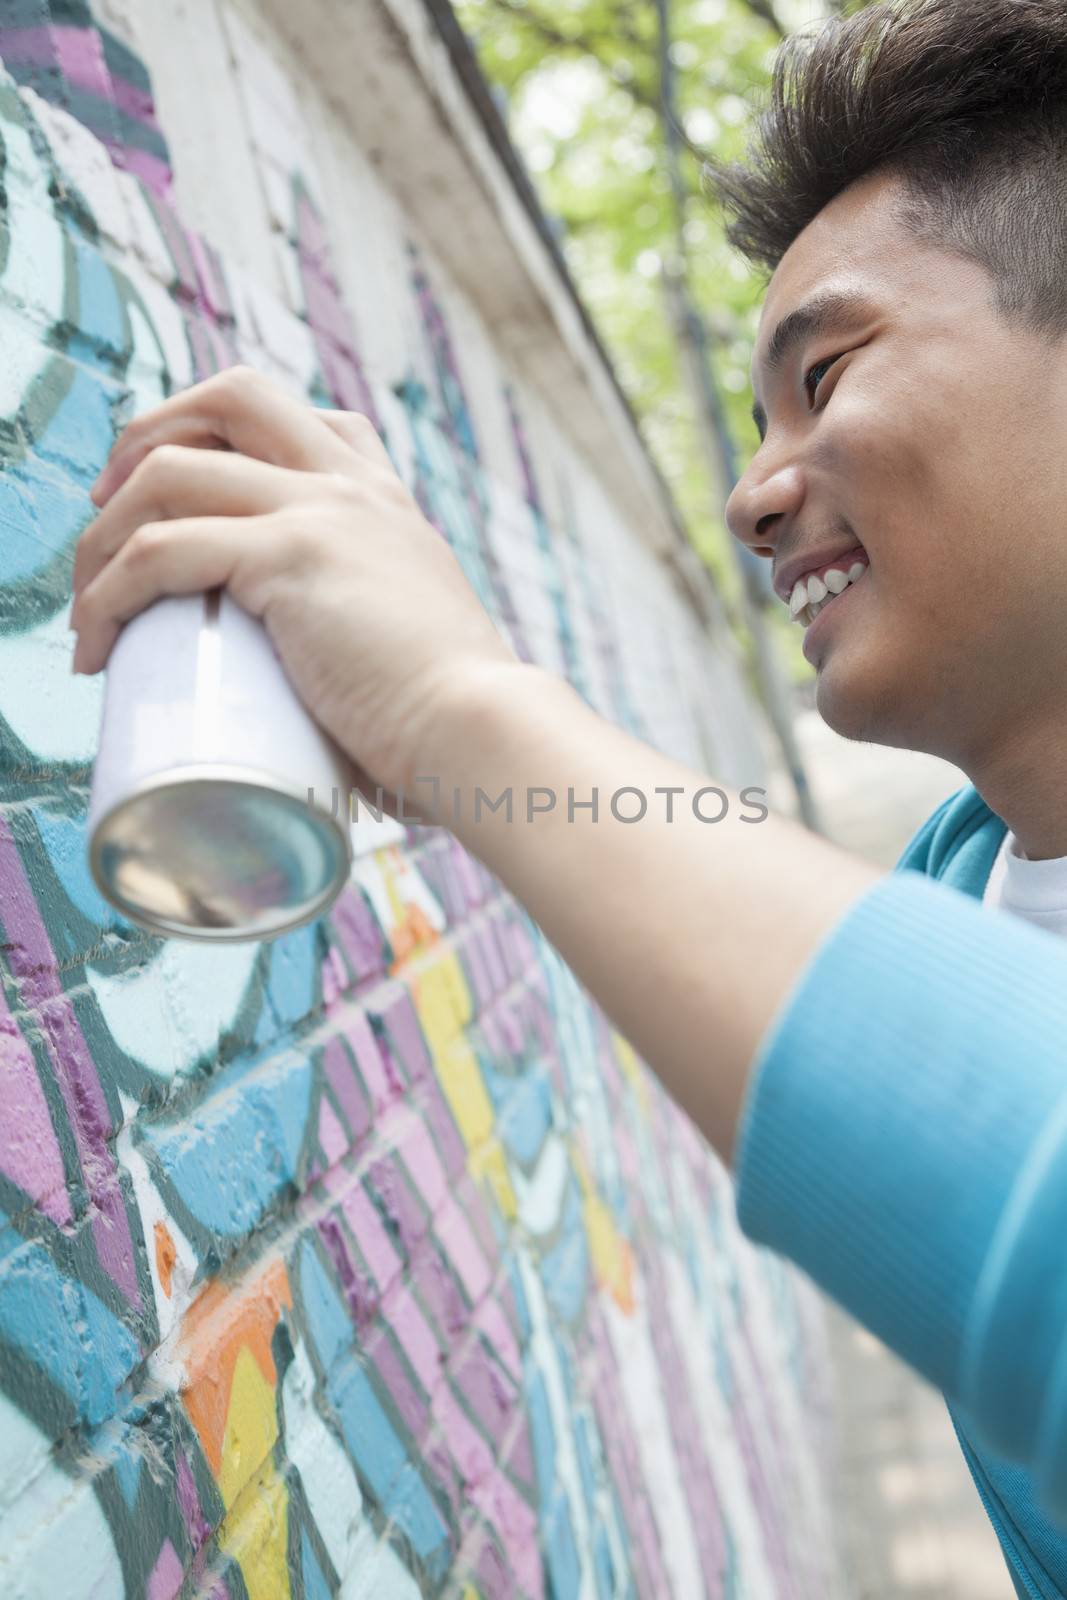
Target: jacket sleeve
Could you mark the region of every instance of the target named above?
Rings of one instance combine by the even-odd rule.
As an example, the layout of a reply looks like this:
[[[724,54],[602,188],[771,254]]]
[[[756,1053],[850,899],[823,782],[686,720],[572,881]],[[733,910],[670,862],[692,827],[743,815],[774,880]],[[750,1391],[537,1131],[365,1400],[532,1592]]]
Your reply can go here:
[[[968,1412],[986,1445],[1031,1470],[1048,1513],[1067,1526],[1067,943],[906,869],[880,880],[855,902],[812,954],[761,1043],[750,1079],[738,1139],[736,1208],[748,1237],[788,1256],[865,1325]]]

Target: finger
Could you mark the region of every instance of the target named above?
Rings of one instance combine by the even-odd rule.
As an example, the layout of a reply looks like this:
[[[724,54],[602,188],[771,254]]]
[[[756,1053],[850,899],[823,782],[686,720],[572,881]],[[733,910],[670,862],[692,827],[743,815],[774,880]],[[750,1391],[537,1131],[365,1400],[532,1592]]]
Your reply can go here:
[[[340,410],[317,408],[317,415],[362,458],[380,463],[395,470],[392,460],[381,437],[369,417],[362,413]]]
[[[266,585],[261,581],[284,564],[278,518],[270,516],[259,518],[212,517],[144,524],[78,597],[71,619],[79,634],[72,670],[92,675],[103,667],[123,623],[160,597],[202,592],[220,585],[229,587],[235,600],[253,615],[262,614]]]
[[[355,787],[363,801],[375,811],[381,811],[395,820],[397,819],[397,798],[393,791],[377,785],[363,766],[349,758],[349,762]]]
[[[79,540],[75,553],[73,584],[75,596],[91,582],[137,528],[146,523],[202,516],[236,517],[262,515],[292,502],[307,491],[307,476],[232,452],[167,444],[156,447],[116,491]]]
[[[91,492],[97,504],[103,505],[151,450],[166,442],[201,447],[221,444],[256,459],[296,470],[344,471],[352,466],[344,440],[317,415],[316,408],[291,396],[275,381],[247,367],[235,365],[179,393],[131,421],[117,442]]]

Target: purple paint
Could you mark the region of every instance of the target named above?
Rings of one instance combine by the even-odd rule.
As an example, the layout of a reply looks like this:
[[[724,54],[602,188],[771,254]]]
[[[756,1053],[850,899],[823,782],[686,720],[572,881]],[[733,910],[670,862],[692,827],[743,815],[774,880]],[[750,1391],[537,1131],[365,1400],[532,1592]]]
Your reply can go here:
[[[117,1131],[109,1112],[96,1067],[74,1015],[73,1006],[62,989],[48,935],[23,869],[13,836],[4,818],[0,815],[0,878],[7,890],[4,922],[9,944],[8,964],[27,1008],[36,1011],[75,1138],[92,1212],[92,1229],[101,1265],[134,1309],[141,1310],[131,1232],[110,1140]]]
[[[335,1215],[328,1215],[317,1222],[317,1230],[331,1262],[339,1285],[342,1291],[353,1327],[353,1338],[371,1326],[380,1298],[370,1278],[358,1267],[353,1259],[342,1224]]]
[[[390,987],[389,996],[384,1003],[368,1003],[367,1012],[379,1020],[385,1031],[384,1042],[394,1060],[402,1066],[407,1084],[417,1089],[424,1085],[436,1084],[436,1077],[423,1032],[410,994],[404,985],[398,982]]]
[[[369,1129],[371,1122],[371,1111],[368,1095],[356,1073],[341,1038],[335,1037],[324,1047],[323,1056],[325,1075],[336,1097],[350,1129],[354,1146],[358,1145]]]
[[[90,94],[105,100],[111,101],[111,79],[105,62],[99,33],[93,28],[53,26],[51,32],[57,62],[63,75],[70,84]]]
[[[434,1220],[434,1230],[459,1276],[472,1304],[478,1304],[491,1287],[492,1277],[489,1267],[479,1247],[466,1216],[450,1198]]]
[[[406,1367],[387,1332],[379,1328],[366,1343],[363,1354],[377,1381],[385,1388],[413,1442],[417,1443],[423,1438],[430,1415],[428,1403],[418,1392]]]
[[[376,1284],[380,1297],[401,1274],[402,1263],[374,1206],[360,1181],[346,1172],[325,1175],[324,1182],[336,1198]]]
[[[59,1226],[71,1223],[72,1215],[62,1158],[45,1097],[38,1078],[32,1051],[20,1032],[0,990],[0,1170],[27,1194],[32,1203]]]
[[[461,1392],[467,1407],[494,1446],[494,1455],[499,1456],[509,1428],[514,1421],[518,1395],[514,1384],[506,1380],[501,1369],[496,1366],[485,1349],[477,1342],[466,1348],[460,1360],[452,1365],[450,1373],[453,1382]]]
[[[431,1398],[443,1381],[445,1354],[410,1287],[400,1279],[382,1301],[382,1317],[395,1332],[403,1350],[426,1395]]]
[[[319,1103],[319,1143],[329,1166],[333,1166],[348,1150],[348,1140],[337,1116],[327,1098],[323,1097]]]
[[[176,1442],[175,1451],[178,1501],[193,1549],[198,1552],[211,1535],[212,1529],[203,1514],[193,1474],[183,1447]]]
[[[372,1185],[382,1211],[388,1219],[409,1262],[429,1231],[429,1216],[392,1156],[373,1162],[369,1170],[368,1181]]]
[[[329,920],[352,967],[356,983],[362,982],[385,973],[390,958],[380,926],[368,901],[359,886],[353,884],[343,891],[331,911]]]
[[[178,1557],[170,1540],[166,1539],[161,1547],[159,1555],[148,1578],[146,1586],[146,1600],[172,1600],[181,1587],[184,1575],[182,1564]]]

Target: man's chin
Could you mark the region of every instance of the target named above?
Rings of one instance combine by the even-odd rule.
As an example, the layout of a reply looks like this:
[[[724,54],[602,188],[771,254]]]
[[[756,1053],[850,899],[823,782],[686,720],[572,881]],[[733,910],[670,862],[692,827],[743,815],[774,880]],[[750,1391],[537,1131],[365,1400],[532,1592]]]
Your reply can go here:
[[[845,739],[889,745],[908,745],[908,738],[902,727],[897,726],[901,719],[890,714],[895,698],[868,673],[856,670],[846,670],[843,661],[829,659],[816,675],[815,706],[823,721]]]

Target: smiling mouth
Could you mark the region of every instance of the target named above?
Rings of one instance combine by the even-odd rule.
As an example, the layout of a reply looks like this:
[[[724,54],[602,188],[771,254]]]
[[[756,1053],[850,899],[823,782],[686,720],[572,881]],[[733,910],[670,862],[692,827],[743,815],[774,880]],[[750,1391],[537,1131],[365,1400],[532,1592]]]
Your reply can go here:
[[[806,580],[801,580],[795,585],[790,601],[791,619],[806,629],[824,609],[855,583],[861,581],[869,566],[868,560],[854,559],[847,569],[840,567],[828,569],[821,577],[813,574]]]

